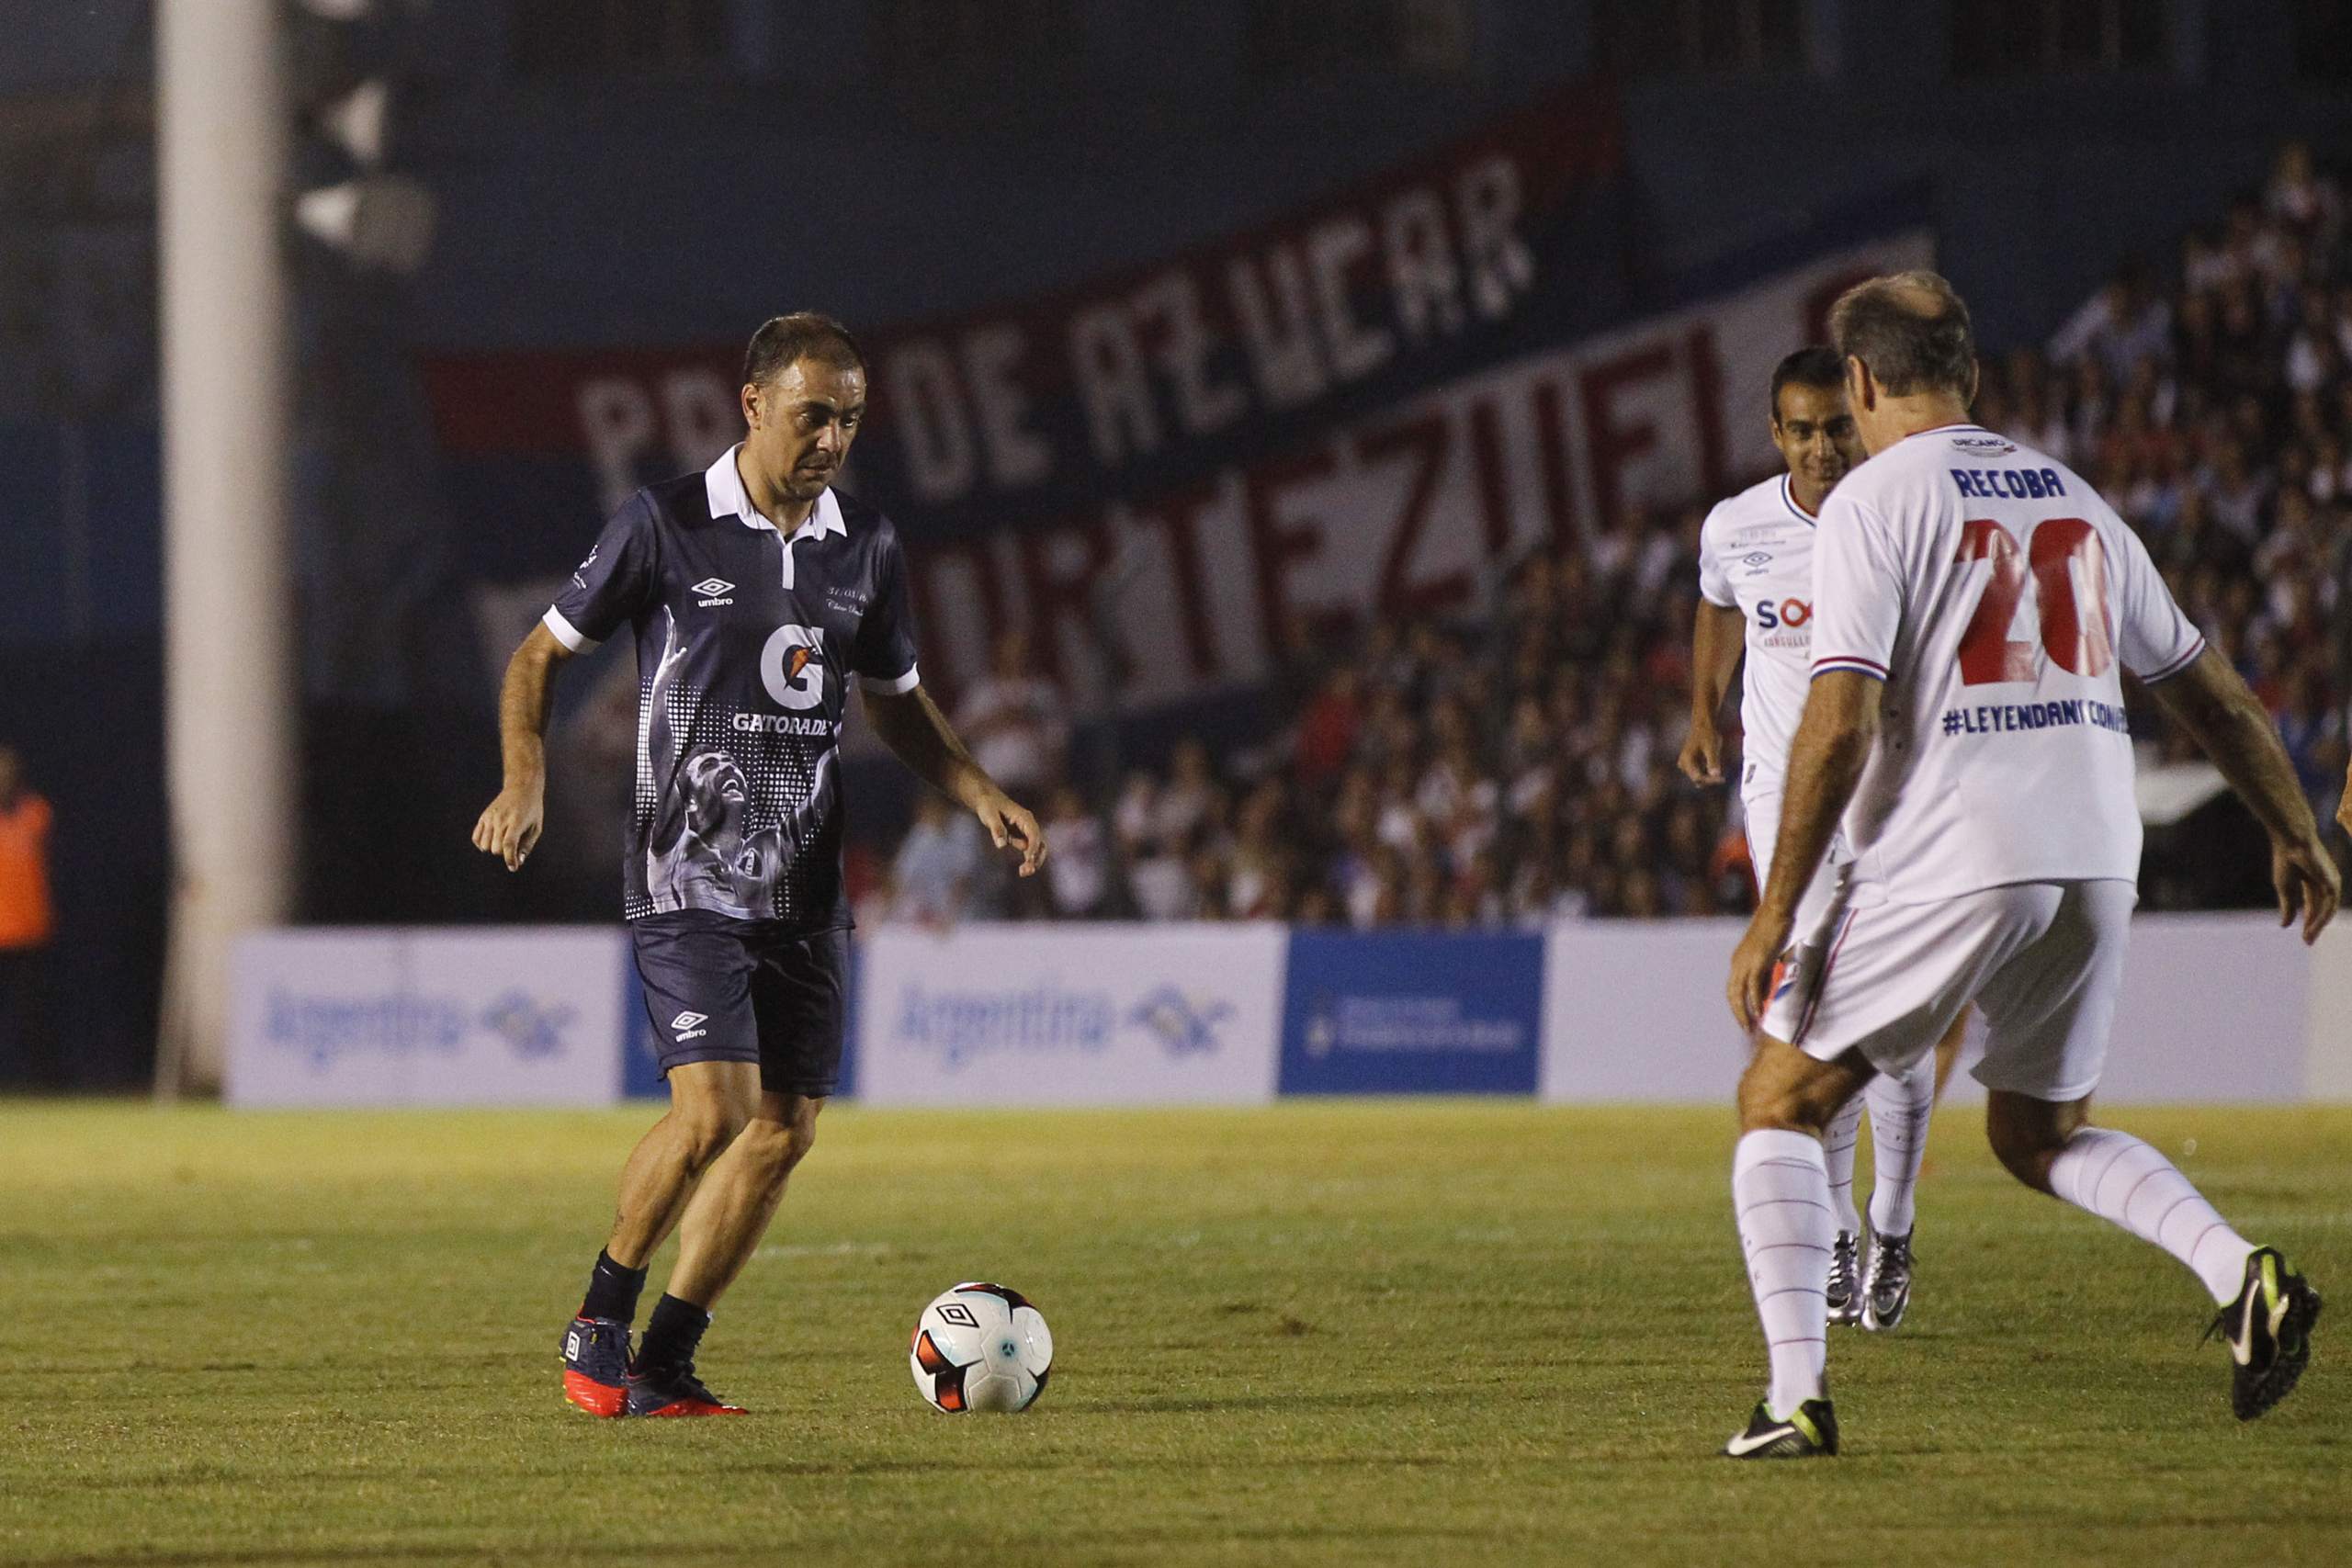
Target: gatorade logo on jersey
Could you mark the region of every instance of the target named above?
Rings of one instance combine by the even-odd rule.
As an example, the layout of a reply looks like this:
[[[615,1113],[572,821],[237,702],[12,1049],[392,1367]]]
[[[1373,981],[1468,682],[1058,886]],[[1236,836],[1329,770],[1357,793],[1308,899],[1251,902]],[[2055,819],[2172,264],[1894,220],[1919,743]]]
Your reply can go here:
[[[823,701],[823,667],[820,657],[820,634],[806,626],[784,625],[772,634],[763,650],[760,665],[763,683],[769,695],[786,709],[798,710],[815,707]]]

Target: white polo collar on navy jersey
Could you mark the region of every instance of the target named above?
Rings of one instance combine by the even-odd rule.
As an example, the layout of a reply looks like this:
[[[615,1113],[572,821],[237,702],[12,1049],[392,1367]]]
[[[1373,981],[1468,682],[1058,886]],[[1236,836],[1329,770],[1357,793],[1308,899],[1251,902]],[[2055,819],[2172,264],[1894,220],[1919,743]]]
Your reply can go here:
[[[783,543],[782,586],[788,590],[796,586],[792,545],[803,538],[822,538],[830,535],[848,536],[836,496],[830,487],[820,494],[808,519],[788,536],[782,536],[776,526],[758,511],[750,499],[736,462],[741,446],[731,446],[705,471],[706,488],[711,517],[715,520],[733,516],[748,527],[779,534]]]

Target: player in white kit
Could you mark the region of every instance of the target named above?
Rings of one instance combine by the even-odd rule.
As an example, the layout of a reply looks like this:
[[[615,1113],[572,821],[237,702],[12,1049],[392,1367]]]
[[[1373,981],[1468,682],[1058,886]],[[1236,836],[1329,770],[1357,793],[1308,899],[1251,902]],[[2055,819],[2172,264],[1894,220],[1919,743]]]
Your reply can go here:
[[[1851,412],[1871,456],[1826,503],[1816,535],[1812,687],[1794,739],[1772,872],[1726,986],[1736,1017],[1762,1034],[1743,1080],[1732,1190],[1771,1368],[1770,1389],[1726,1454],[1774,1458],[1835,1454],[1839,1436],[1826,1386],[1826,1289],[1835,1224],[1819,1137],[1831,1118],[1872,1073],[1909,1070],[1971,1000],[1984,1015],[1988,1142],[2017,1179],[2158,1244],[2197,1273],[2217,1303],[2234,1363],[2232,1404],[2241,1421],[2259,1416],[2290,1391],[2307,1361],[2320,1298],[2276,1249],[2244,1240],[2163,1156],[2138,1138],[2088,1124],[2127,944],[2142,838],[2119,671],[2129,668],[2198,740],[2267,830],[2281,917],[2312,942],[2337,908],[2338,877],[2275,728],[2250,692],[2176,605],[2141,542],[2071,469],[1968,422],[1976,364],[1966,308],[1940,276],[1921,271],[1857,285],[1832,310]],[[1843,895],[1800,929],[1797,905],[1837,832],[1854,854]]]
[[[1682,772],[1697,784],[1723,783],[1718,713],[1743,655],[1741,801],[1758,886],[1768,881],[1789,749],[1810,682],[1814,532],[1820,509],[1836,484],[1866,456],[1845,403],[1843,363],[1832,349],[1815,346],[1791,353],[1775,369],[1770,387],[1770,434],[1788,470],[1717,504],[1706,518],[1700,543],[1700,604],[1695,620],[1692,725],[1679,762]],[[1933,1057],[1904,1075],[1879,1074],[1833,1118],[1822,1139],[1838,1222],[1827,1289],[1828,1322],[1881,1330],[1899,1325],[1909,1303],[1915,1193],[1938,1086],[1966,1028],[1966,1011],[1956,1016]],[[1852,1199],[1856,1143],[1866,1106],[1873,1132],[1873,1188],[1870,1208],[1871,1245],[1866,1270],[1860,1257],[1861,1220]],[[1798,924],[1835,896],[1847,857],[1835,843],[1798,905]]]

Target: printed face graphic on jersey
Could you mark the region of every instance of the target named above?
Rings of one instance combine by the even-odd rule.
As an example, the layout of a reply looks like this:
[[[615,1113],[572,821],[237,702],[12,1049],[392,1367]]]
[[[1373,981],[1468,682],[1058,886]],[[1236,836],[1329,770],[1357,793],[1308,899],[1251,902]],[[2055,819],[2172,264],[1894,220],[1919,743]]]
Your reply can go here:
[[[682,768],[690,823],[716,821],[729,806],[740,807],[750,797],[749,784],[740,764],[725,751],[705,750],[689,755]]]

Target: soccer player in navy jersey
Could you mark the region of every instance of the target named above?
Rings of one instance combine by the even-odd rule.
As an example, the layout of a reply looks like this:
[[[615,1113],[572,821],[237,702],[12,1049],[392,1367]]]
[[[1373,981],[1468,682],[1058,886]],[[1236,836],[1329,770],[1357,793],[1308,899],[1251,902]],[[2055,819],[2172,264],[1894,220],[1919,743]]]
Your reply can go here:
[[[919,681],[902,547],[887,517],[833,488],[866,407],[865,359],[841,323],[804,312],[768,321],[750,342],[741,397],[749,434],[705,471],[647,487],[631,497],[508,665],[500,703],[504,785],[475,826],[473,844],[519,869],[544,826],[544,729],[554,668],[627,626],[634,632],[641,682],[635,794],[624,865],[624,910],[673,1104],[625,1165],[616,1221],[563,1345],[565,1395],[592,1415],[684,1416],[739,1413],[699,1382],[693,1362],[712,1308],[758,1246],[837,1081],[843,1046],[850,916],[842,881],[838,746],[850,678],[855,677],[877,735],[922,778],[976,814],[997,846],[1018,853],[1021,875],[1038,870],[1046,848],[1037,821],[976,765]],[[633,1355],[629,1334],[650,1257],[674,1227],[681,1232],[680,1256]]]

